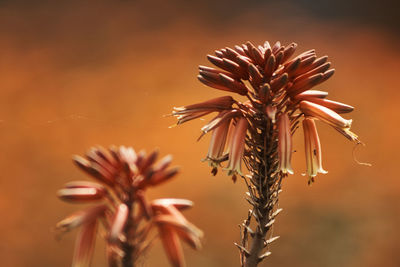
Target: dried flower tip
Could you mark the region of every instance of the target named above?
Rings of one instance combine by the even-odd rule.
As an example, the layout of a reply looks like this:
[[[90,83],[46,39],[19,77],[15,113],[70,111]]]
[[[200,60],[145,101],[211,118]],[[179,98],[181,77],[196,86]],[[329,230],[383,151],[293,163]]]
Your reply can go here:
[[[358,136],[354,133],[349,130],[351,129],[345,128],[341,128],[333,126],[333,128],[343,135],[348,139],[351,141],[354,141],[358,143],[358,144],[362,143],[358,138]]]
[[[248,126],[248,124],[247,120],[243,117],[241,117],[238,121],[235,128],[232,141],[230,145],[229,159],[227,168],[225,169],[228,171],[228,175],[233,175],[237,173],[241,175],[242,174],[241,169],[241,163],[244,151],[245,145],[245,139]]]
[[[287,113],[284,113],[279,116],[278,121],[278,150],[280,171],[284,173],[288,173],[293,174],[293,170],[291,166],[292,144],[290,128],[290,120]]]
[[[307,174],[309,178],[310,176],[310,181],[312,181],[311,178],[316,176],[318,172],[323,174],[328,173],[322,167],[321,147],[319,138],[314,120],[311,118],[306,117],[303,121],[304,138],[305,142],[305,148],[307,168]]]
[[[300,108],[302,112],[306,115],[314,117],[319,119],[335,127],[336,127],[344,129],[350,129],[352,120],[347,120],[342,117],[338,114],[332,110],[326,107],[313,103],[309,101],[301,101],[300,104]]]

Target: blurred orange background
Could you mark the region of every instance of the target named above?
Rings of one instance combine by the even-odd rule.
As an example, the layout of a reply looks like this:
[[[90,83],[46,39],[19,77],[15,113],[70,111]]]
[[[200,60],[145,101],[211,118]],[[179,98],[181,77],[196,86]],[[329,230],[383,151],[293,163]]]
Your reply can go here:
[[[209,65],[205,56],[216,49],[250,41],[256,44],[279,40],[284,44],[297,42],[299,52],[315,48],[318,55],[329,55],[337,74],[317,89],[329,91],[331,99],[354,105],[357,110],[345,117],[353,119],[353,129],[368,146],[357,148],[356,155],[359,160],[373,163],[372,167],[359,166],[352,157],[353,144],[329,127],[319,125],[324,164],[329,173],[318,176],[315,184],[310,187],[301,174],[305,169],[302,131],[294,137],[296,152],[293,161],[296,173],[284,181],[279,205],[284,209],[276,223],[274,233],[282,237],[272,245],[272,254],[262,266],[387,266],[400,266],[399,242],[400,234],[400,182],[395,170],[398,159],[399,140],[398,135],[400,89],[398,85],[400,62],[398,22],[395,18],[398,8],[394,1],[376,1],[365,5],[360,1],[285,1],[275,4],[258,1],[210,1],[194,2],[181,0],[148,2],[147,1],[0,1],[0,168],[1,172],[0,187],[0,258],[3,266],[70,266],[76,232],[68,234],[58,241],[53,230],[56,222],[80,207],[61,202],[55,197],[56,190],[68,181],[88,178],[70,163],[71,154],[82,154],[92,145],[127,145],[148,150],[159,147],[162,155],[174,154],[174,164],[182,166],[181,174],[173,181],[149,192],[151,197],[177,197],[192,199],[196,206],[185,215],[205,232],[204,247],[199,253],[185,248],[187,266],[238,266],[238,252],[233,243],[239,240],[239,227],[249,208],[244,198],[245,188],[241,179],[235,184],[221,172],[212,178],[208,166],[200,161],[206,154],[208,147],[207,139],[197,142],[203,120],[168,129],[176,120],[162,115],[170,113],[173,107],[202,101],[225,93],[204,86],[196,80],[198,64]],[[166,257],[158,242],[146,256],[146,266],[166,266]],[[105,266],[104,243],[98,241],[93,266]]]

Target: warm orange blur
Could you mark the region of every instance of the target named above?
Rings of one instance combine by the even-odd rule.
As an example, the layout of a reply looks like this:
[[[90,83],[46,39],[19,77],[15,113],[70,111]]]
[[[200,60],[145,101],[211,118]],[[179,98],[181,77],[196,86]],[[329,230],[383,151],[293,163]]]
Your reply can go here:
[[[366,27],[362,24],[312,18],[304,12],[286,14],[284,9],[292,6],[264,6],[242,10],[224,22],[224,17],[207,19],[207,7],[198,4],[196,8],[160,1],[159,6],[133,1],[111,1],[107,4],[91,1],[82,4],[3,4],[0,8],[0,168],[2,172],[0,182],[0,252],[1,266],[70,266],[75,233],[67,234],[57,241],[53,229],[55,223],[77,207],[63,203],[54,194],[67,181],[86,178],[71,162],[71,154],[82,154],[92,145],[128,145],[149,150],[159,146],[162,155],[173,153],[175,164],[183,167],[176,179],[151,192],[152,197],[175,197],[192,199],[196,206],[185,215],[205,232],[204,248],[199,253],[186,249],[187,266],[238,266],[238,252],[233,243],[239,240],[239,227],[249,208],[244,198],[245,188],[240,180],[235,184],[222,173],[212,178],[208,165],[199,161],[207,154],[208,139],[196,142],[203,120],[168,129],[176,120],[162,115],[170,113],[173,107],[202,101],[225,93],[204,86],[197,81],[197,65],[208,64],[205,56],[215,49],[248,41],[261,44],[264,40],[299,43],[298,52],[315,48],[318,55],[328,54],[337,73],[319,89],[328,90],[331,98],[357,107],[354,112],[344,117],[353,119],[353,129],[368,146],[356,148],[356,157],[361,161],[372,162],[372,167],[357,165],[352,155],[353,144],[329,127],[318,124],[322,146],[324,167],[330,173],[317,176],[315,185],[307,186],[307,178],[301,175],[305,169],[302,131],[295,136],[293,163],[295,174],[285,180],[280,205],[284,210],[277,221],[274,233],[282,237],[272,245],[272,254],[263,266],[364,266],[399,266],[400,182],[395,170],[400,142],[398,136],[400,90],[398,84],[400,65],[399,40],[383,27]],[[157,242],[146,258],[147,266],[165,266],[167,259]],[[93,266],[105,266],[103,244],[98,242]]]

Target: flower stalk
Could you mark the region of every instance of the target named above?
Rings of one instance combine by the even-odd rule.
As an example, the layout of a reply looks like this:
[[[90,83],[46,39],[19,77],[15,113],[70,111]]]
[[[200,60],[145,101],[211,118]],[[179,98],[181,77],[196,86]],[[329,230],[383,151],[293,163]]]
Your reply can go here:
[[[179,124],[216,112],[219,114],[202,128],[202,136],[212,130],[213,134],[207,159],[211,164],[214,176],[220,166],[235,182],[238,175],[244,180],[248,190],[246,198],[251,207],[245,220],[241,225],[241,241],[235,244],[239,249],[241,267],[254,267],[271,254],[269,245],[279,237],[272,235],[272,230],[276,217],[281,211],[278,204],[283,179],[294,173],[291,163],[293,150],[292,137],[303,122],[307,163],[307,172],[312,182],[317,173],[326,173],[322,168],[321,144],[313,120],[319,120],[329,125],[352,141],[359,142],[357,136],[350,131],[352,121],[343,118],[339,113],[347,113],[353,110],[352,106],[325,99],[329,93],[315,90],[314,87],[330,78],[334,73],[327,56],[317,57],[315,50],[310,50],[293,57],[298,44],[292,43],[284,47],[279,41],[271,46],[269,42],[256,46],[249,42],[232,48],[228,47],[215,51],[215,55],[207,55],[208,60],[218,68],[200,66],[198,80],[204,84],[219,90],[245,96],[246,100],[242,102],[229,96],[217,98],[192,105],[175,108],[172,114],[177,117]],[[241,165],[245,165],[248,175],[242,170]]]

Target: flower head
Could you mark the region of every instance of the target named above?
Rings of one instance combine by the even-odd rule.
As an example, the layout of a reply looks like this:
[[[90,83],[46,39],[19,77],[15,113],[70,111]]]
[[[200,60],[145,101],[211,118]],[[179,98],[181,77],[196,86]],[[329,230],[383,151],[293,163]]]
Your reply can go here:
[[[223,161],[228,160],[227,167],[228,175],[242,174],[240,165],[243,160],[251,172],[258,171],[253,163],[263,161],[259,157],[266,151],[273,154],[274,148],[278,153],[278,163],[274,165],[274,158],[270,161],[282,174],[293,173],[291,165],[292,146],[291,137],[295,132],[302,120],[306,120],[303,124],[304,130],[307,134],[306,141],[306,152],[311,147],[315,149],[320,153],[320,145],[313,120],[319,120],[330,125],[350,140],[358,142],[358,137],[350,131],[352,121],[344,118],[339,114],[351,112],[354,108],[342,103],[326,99],[328,93],[313,88],[330,78],[334,73],[327,56],[317,57],[315,50],[306,51],[292,58],[297,47],[294,42],[284,47],[279,41],[272,45],[267,41],[262,45],[255,46],[250,41],[245,44],[237,45],[233,48],[225,48],[215,51],[215,55],[207,55],[208,60],[217,68],[200,66],[198,79],[204,84],[216,89],[245,96],[248,101],[242,102],[229,96],[214,99],[196,104],[175,109],[172,114],[178,118],[178,124],[216,112],[217,116],[202,128],[203,134],[213,130],[209,152],[206,158],[214,169],[220,165]],[[307,152],[308,164],[307,170],[317,165],[310,162],[319,162],[317,171],[322,172],[320,155],[313,161]],[[226,136],[229,130],[234,138],[226,145],[227,141]],[[309,170],[313,178],[317,172]],[[230,150],[224,152],[225,146]],[[227,127],[229,120],[231,127]]]
[[[90,266],[98,226],[102,226],[106,230],[107,256],[111,266],[117,266],[120,262],[133,263],[151,243],[149,233],[154,229],[159,229],[159,234],[172,266],[184,266],[184,261],[179,242],[179,237],[195,248],[199,248],[202,234],[194,225],[187,221],[180,211],[191,206],[192,202],[180,199],[158,199],[148,202],[145,197],[145,191],[149,188],[160,184],[177,175],[178,169],[169,167],[172,157],[169,155],[157,162],[158,151],[147,154],[143,151],[136,153],[132,148],[122,147],[111,147],[107,150],[101,147],[96,147],[89,150],[85,157],[75,156],[74,161],[80,169],[98,182],[80,181],[69,182],[58,193],[59,198],[67,202],[80,203],[93,203],[93,206],[74,213],[58,223],[57,227],[60,231],[65,232],[77,227],[81,227],[76,243],[72,267]]]

